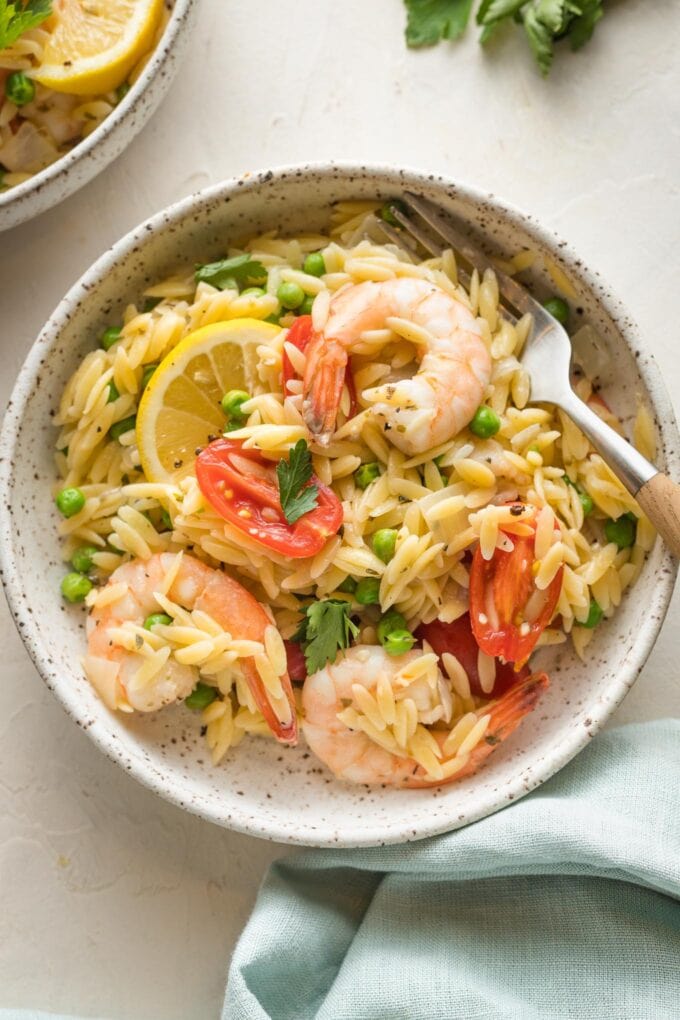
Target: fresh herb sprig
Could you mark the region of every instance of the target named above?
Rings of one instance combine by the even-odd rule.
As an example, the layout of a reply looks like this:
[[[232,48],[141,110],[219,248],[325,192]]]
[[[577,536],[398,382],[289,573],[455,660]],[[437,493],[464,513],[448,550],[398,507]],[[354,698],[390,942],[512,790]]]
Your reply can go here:
[[[523,26],[530,48],[542,73],[547,76],[552,64],[555,43],[565,38],[569,39],[572,51],[578,50],[590,39],[597,23],[603,15],[603,0],[482,0],[477,10],[476,19],[482,30],[480,40],[484,45],[502,23],[513,21]],[[429,46],[446,39],[457,39],[462,35],[469,21],[474,0],[404,0],[407,10],[406,42],[411,47]]]
[[[310,483],[312,476],[312,463],[309,448],[304,439],[300,439],[291,450],[287,461],[282,458],[277,465],[277,476],[281,505],[287,524],[292,525],[306,513],[316,508],[318,504],[318,485]]]
[[[263,264],[246,253],[209,264],[200,266],[196,269],[195,278],[197,282],[206,282],[219,290],[223,290],[235,285],[240,288],[261,283],[267,279],[267,272]]]
[[[357,636],[359,628],[351,619],[351,606],[349,602],[335,599],[327,599],[314,602],[306,607],[305,614],[297,631],[292,640],[303,643],[308,675],[316,672],[327,664],[335,662],[338,652],[349,647],[353,638]]]
[[[52,12],[51,0],[28,0],[24,3],[20,0],[11,3],[6,0],[0,0],[0,50],[12,45],[22,34],[42,23]]]

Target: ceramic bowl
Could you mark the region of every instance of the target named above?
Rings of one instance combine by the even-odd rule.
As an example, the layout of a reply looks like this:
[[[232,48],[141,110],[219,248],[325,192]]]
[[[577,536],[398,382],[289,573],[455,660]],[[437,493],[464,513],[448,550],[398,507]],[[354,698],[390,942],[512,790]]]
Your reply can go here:
[[[527,246],[545,254],[564,271],[577,295],[576,315],[596,328],[606,349],[599,378],[606,397],[626,421],[640,393],[653,410],[658,431],[659,464],[679,476],[678,435],[672,408],[652,358],[642,344],[628,315],[599,279],[563,243],[528,217],[497,199],[437,176],[376,166],[311,165],[246,175],[192,196],[141,225],[98,260],[61,302],[33,347],[19,376],[7,415],[1,449],[0,514],[2,560],[7,596],[22,638],[46,684],[97,746],[138,780],[177,805],[220,825],[274,840],[312,845],[368,845],[408,841],[464,825],[508,805],[557,772],[595,735],[633,684],[654,642],[669,603],[676,567],[659,541],[649,555],[633,595],[625,597],[614,619],[597,629],[586,666],[565,646],[541,650],[539,662],[552,676],[552,685],[536,710],[475,777],[430,791],[403,791],[357,787],[336,782],[303,745],[289,750],[263,738],[246,740],[217,768],[211,767],[195,716],[180,705],[151,716],[111,714],[82,675],[79,661],[85,646],[83,609],[64,605],[58,591],[63,572],[56,535],[57,517],[51,494],[54,477],[52,420],[64,383],[108,323],[147,286],[178,264],[219,257],[230,239],[273,228],[292,233],[324,226],[334,200],[391,198],[408,188],[417,190],[485,234],[495,252],[509,254]],[[548,280],[533,276],[539,293],[548,289]]]
[[[0,194],[0,231],[6,230],[34,217],[64,200],[88,182],[122,153],[151,117],[170,86],[189,41],[198,6],[198,0],[174,0],[169,20],[162,38],[138,79],[124,98],[93,132],[61,158],[23,183]]]

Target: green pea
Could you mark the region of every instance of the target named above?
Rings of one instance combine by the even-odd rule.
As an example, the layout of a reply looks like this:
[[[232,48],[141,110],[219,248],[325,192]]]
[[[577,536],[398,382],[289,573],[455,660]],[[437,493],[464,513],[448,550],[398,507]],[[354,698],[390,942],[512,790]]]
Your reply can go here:
[[[501,423],[499,416],[489,407],[482,405],[477,410],[469,426],[471,432],[480,438],[486,439],[491,437],[499,431]]]
[[[284,309],[293,310],[297,309],[303,302],[305,298],[305,292],[297,283],[284,282],[279,285],[277,292],[277,298],[279,302]]]
[[[76,549],[71,557],[71,563],[75,571],[82,574],[87,574],[93,568],[93,556],[100,550],[93,546],[83,546]]]
[[[69,518],[75,515],[81,511],[85,504],[85,496],[79,488],[69,487],[61,490],[56,497],[56,506],[64,517]]]
[[[354,594],[357,587],[357,582],[352,576],[347,576],[337,587],[337,591],[349,594]]]
[[[12,103],[18,107],[24,106],[32,101],[35,96],[35,84],[26,74],[21,71],[15,71],[8,76],[5,83],[5,93],[7,97]]]
[[[616,544],[619,549],[628,548],[634,544],[636,536],[636,518],[631,514],[625,514],[615,520],[611,519],[607,520],[604,526],[605,535],[608,542]]]
[[[254,286],[246,288],[242,291],[242,295],[249,295],[264,296],[266,293],[265,288]]]
[[[128,82],[124,82],[116,88],[116,95],[117,103],[121,101],[129,91],[131,86]]]
[[[250,394],[245,391],[239,390],[229,390],[223,397],[221,401],[221,407],[225,414],[229,418],[234,418],[243,419],[244,416],[241,410],[242,405],[250,399]]]
[[[407,630],[406,620],[402,614],[395,610],[390,610],[382,617],[377,626],[377,635],[380,642],[384,644],[388,636],[394,631],[400,631]]]
[[[136,416],[132,415],[116,423],[109,428],[109,435],[111,439],[119,440],[121,436],[135,428],[136,422]]]
[[[406,215],[407,211],[406,206],[399,200],[394,200],[384,204],[380,210],[378,215],[387,223],[394,226],[399,226],[399,223],[394,214],[392,209],[396,209],[403,214]]]
[[[378,478],[381,473],[380,465],[376,462],[363,464],[354,472],[354,477],[356,485],[363,490],[367,488],[372,482]]]
[[[172,618],[168,615],[164,613],[157,613],[155,614],[151,614],[145,621],[143,625],[144,629],[151,630],[154,626],[159,625],[170,626],[173,622]]]
[[[231,432],[239,430],[243,427],[243,419],[234,419],[226,423],[223,434],[224,435]]]
[[[375,554],[386,563],[390,561],[394,555],[397,538],[397,531],[394,529],[385,528],[377,531],[373,536],[372,543]]]
[[[554,296],[544,301],[543,305],[546,310],[562,325],[566,327],[569,321],[570,313],[568,304],[561,298]]]
[[[361,578],[358,583],[354,594],[357,602],[361,605],[368,605],[379,604],[379,598],[380,582],[378,578]]]
[[[391,655],[400,655],[409,651],[413,646],[416,640],[413,634],[407,629],[397,629],[388,634],[383,644],[386,652]]]
[[[93,587],[91,581],[81,573],[71,572],[62,579],[61,586],[61,593],[70,603],[82,602]]]
[[[172,520],[169,513],[165,508],[161,508],[160,515],[161,521],[164,526],[166,530],[172,530],[173,526]]]
[[[108,394],[107,403],[111,403],[119,398],[120,394],[114,382],[112,380],[108,385]]]
[[[121,327],[114,326],[106,329],[100,339],[100,344],[103,349],[107,351],[120,339],[122,331]]]
[[[588,615],[585,621],[580,625],[582,626],[591,629],[595,628],[600,622],[603,616],[603,611],[599,605],[595,600],[591,599]]]
[[[312,252],[305,257],[303,265],[303,271],[309,275],[320,277],[326,273],[326,267],[324,258],[321,252]]]
[[[145,301],[143,307],[143,312],[146,313],[150,312],[156,307],[160,304],[163,299],[159,297],[148,297]]]
[[[142,390],[145,389],[156,370],[157,370],[158,366],[157,364],[149,364],[144,367],[141,383]]]
[[[314,301],[316,295],[306,295],[302,303],[297,310],[297,315],[311,315]]]
[[[217,690],[213,687],[199,682],[191,693],[185,699],[185,705],[193,710],[202,710],[212,703],[217,698]]]
[[[280,319],[278,314],[273,313],[265,318],[265,322],[276,325],[280,325]]]

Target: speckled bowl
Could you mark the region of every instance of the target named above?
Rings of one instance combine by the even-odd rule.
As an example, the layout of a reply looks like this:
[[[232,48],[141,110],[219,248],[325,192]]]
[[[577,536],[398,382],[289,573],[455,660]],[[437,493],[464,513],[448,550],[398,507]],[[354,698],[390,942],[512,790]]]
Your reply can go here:
[[[527,793],[567,763],[597,732],[634,682],[653,644],[667,608],[677,567],[659,542],[650,553],[633,596],[626,597],[613,620],[597,629],[586,667],[565,646],[541,651],[541,666],[550,672],[553,684],[535,712],[474,777],[437,789],[411,792],[349,786],[336,781],[304,747],[286,749],[264,739],[248,739],[217,768],[211,768],[196,717],[180,705],[152,716],[113,715],[97,698],[78,665],[85,646],[83,610],[62,604],[58,591],[63,572],[56,535],[57,516],[52,501],[54,432],[51,423],[64,383],[107,324],[152,281],[158,280],[179,261],[190,263],[220,255],[229,239],[272,227],[291,232],[323,226],[333,200],[393,197],[409,187],[431,198],[492,238],[495,251],[509,253],[527,245],[547,254],[561,266],[578,294],[576,314],[596,327],[610,356],[600,377],[607,397],[625,420],[640,393],[654,410],[659,435],[659,464],[679,476],[678,434],[671,405],[657,370],[624,310],[605,288],[597,273],[587,270],[562,242],[502,201],[433,175],[374,166],[319,165],[288,168],[244,176],[190,197],[141,225],[98,260],[62,301],[31,350],[17,382],[5,422],[0,453],[0,518],[2,565],[7,596],[22,638],[46,684],[102,751],[146,785],[179,806],[226,827],[276,840],[313,845],[366,845],[406,841],[458,827],[492,813]],[[539,293],[549,281],[533,278]]]
[[[93,132],[61,158],[23,183],[0,194],[0,232],[33,218],[62,201],[88,182],[122,153],[147,122],[169,89],[189,40],[198,7],[198,0],[174,0],[170,17],[162,38],[140,76],[125,97]]]

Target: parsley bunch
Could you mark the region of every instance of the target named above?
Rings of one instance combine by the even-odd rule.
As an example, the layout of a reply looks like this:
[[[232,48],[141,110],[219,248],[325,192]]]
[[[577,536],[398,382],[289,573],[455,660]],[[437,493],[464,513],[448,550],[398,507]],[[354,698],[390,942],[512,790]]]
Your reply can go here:
[[[481,0],[476,15],[476,21],[482,28],[480,42],[486,43],[502,23],[511,20],[523,26],[531,50],[542,73],[547,76],[552,63],[554,43],[567,37],[573,50],[577,50],[590,39],[597,23],[603,15],[603,0]],[[406,41],[411,48],[432,45],[444,39],[455,39],[461,36],[467,26],[473,8],[473,0],[404,0],[408,12],[406,32]]]
[[[39,25],[52,13],[51,0],[28,0],[24,3],[20,0],[16,2],[8,2],[8,0],[0,0],[0,50],[12,45],[23,33]]]

